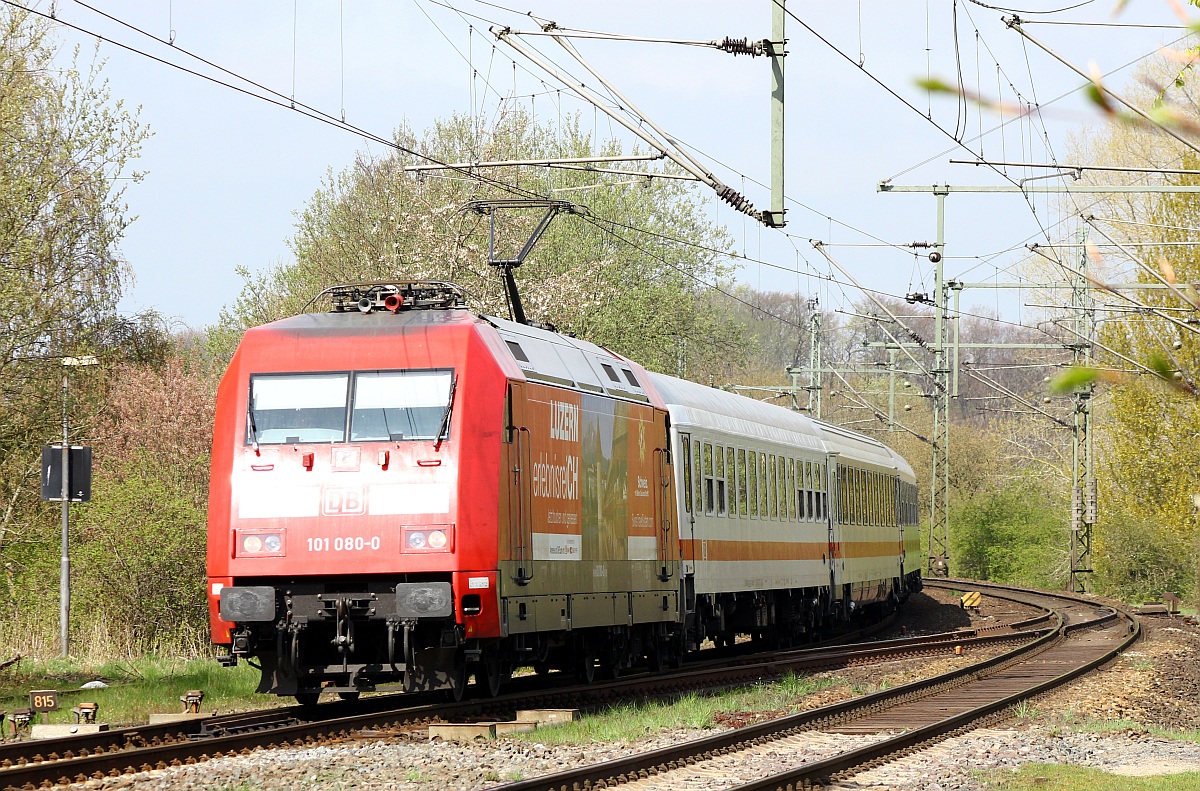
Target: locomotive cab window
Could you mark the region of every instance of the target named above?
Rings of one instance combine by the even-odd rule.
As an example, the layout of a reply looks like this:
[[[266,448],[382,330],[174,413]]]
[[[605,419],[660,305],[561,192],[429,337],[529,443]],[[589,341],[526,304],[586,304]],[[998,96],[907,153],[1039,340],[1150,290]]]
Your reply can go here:
[[[427,371],[395,371],[361,372],[356,375],[351,426],[351,441],[435,440],[440,432],[444,439],[449,432],[446,418],[453,375],[448,369]]]
[[[246,438],[247,444],[291,444],[334,443],[372,441],[431,440],[440,432],[443,438],[447,437],[453,372],[446,370],[372,371],[354,373],[261,374],[251,376]]]
[[[247,417],[247,444],[328,443],[344,441],[349,373],[326,374],[256,375],[250,379],[250,399]]]

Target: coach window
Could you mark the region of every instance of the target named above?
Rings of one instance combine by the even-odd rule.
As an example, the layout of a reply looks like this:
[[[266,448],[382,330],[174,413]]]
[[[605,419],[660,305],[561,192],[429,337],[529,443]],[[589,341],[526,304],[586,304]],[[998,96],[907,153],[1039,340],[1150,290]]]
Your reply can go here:
[[[705,513],[709,515],[714,514],[715,508],[715,482],[713,476],[713,449],[711,443],[703,443],[703,459],[704,501]]]
[[[844,490],[845,510],[843,521],[849,524],[853,524],[855,516],[854,511],[854,494],[852,490],[853,484],[853,470],[848,467],[845,471],[845,486]]]
[[[862,525],[866,525],[866,491],[864,470],[859,469],[855,469],[856,487],[856,497],[857,505],[856,524]]]
[[[867,472],[868,516],[868,524],[873,525],[877,523],[877,513],[878,507],[876,485],[876,474],[873,472]]]
[[[727,511],[730,516],[737,516],[737,483],[735,457],[735,449],[731,447],[727,447],[725,451],[726,456],[727,504]]]
[[[837,493],[838,499],[838,507],[837,520],[844,524],[850,523],[849,500],[849,470],[846,468],[838,468],[837,473],[838,489]]]
[[[758,490],[759,486],[757,470],[757,454],[753,451],[749,451],[747,455],[748,496],[750,516],[755,517],[759,516],[758,499]]]
[[[847,521],[852,524],[858,524],[858,499],[860,490],[857,484],[857,472],[854,468],[847,469],[848,487],[849,512]]]
[[[796,489],[795,482],[794,459],[788,458],[782,460],[784,472],[781,484],[781,510],[789,520],[795,521],[797,515],[796,500],[794,493]]]
[[[779,502],[776,498],[776,493],[775,486],[778,482],[775,477],[775,454],[769,454],[767,457],[767,472],[762,475],[767,479],[767,507],[766,512],[773,519],[779,519]]]
[[[796,461],[796,485],[794,491],[794,495],[796,499],[798,518],[802,521],[808,520],[812,516],[806,509],[805,501],[804,482],[804,461]]]
[[[825,519],[829,519],[828,486],[826,475],[826,466],[823,462],[817,465],[818,474],[817,487],[820,491],[820,505],[819,509],[820,518]]]
[[[748,505],[747,501],[748,491],[748,485],[746,463],[746,450],[738,448],[737,453],[737,462],[738,502],[739,514],[744,517],[748,515]]]
[[[863,523],[868,525],[873,524],[873,517],[872,476],[873,474],[867,471],[863,471],[862,475],[863,479],[864,505],[864,518]]]
[[[692,514],[692,459],[690,439],[690,435],[682,432],[680,436],[683,455],[683,497],[686,513]]]
[[[777,460],[778,486],[779,515],[782,520],[788,520],[789,516],[789,510],[788,503],[790,499],[787,493],[789,488],[787,478],[787,461],[785,457],[779,456]]]
[[[251,377],[246,444],[321,443],[342,442],[345,438],[348,382],[349,373],[332,374],[256,375]]]
[[[812,489],[811,467],[809,467],[807,477],[805,473],[805,467],[811,463],[798,461],[797,464],[797,485],[801,492],[801,501],[799,505],[804,514],[801,518],[809,520],[816,520],[816,514],[809,493]]]
[[[877,499],[876,474],[873,472],[867,472],[868,485],[867,489],[869,501],[868,508],[868,523],[872,525],[877,524],[878,498]]]
[[[715,511],[718,516],[726,516],[726,491],[725,468],[725,458],[724,447],[717,445],[714,450],[715,454],[715,474],[714,478],[715,486]]]
[[[694,501],[696,513],[699,514],[703,509],[703,485],[704,478],[702,468],[702,457],[701,442],[695,439],[693,443],[694,476],[695,486]]]
[[[767,454],[755,454],[758,458],[758,515],[767,520],[770,515],[770,510],[767,506]]]

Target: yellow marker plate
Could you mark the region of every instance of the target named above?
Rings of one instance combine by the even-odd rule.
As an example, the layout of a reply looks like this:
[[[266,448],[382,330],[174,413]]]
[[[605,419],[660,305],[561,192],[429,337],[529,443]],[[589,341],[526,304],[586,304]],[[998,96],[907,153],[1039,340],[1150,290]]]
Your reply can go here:
[[[968,592],[961,597],[962,606],[965,608],[976,608],[979,606],[981,599],[981,594],[978,592]]]

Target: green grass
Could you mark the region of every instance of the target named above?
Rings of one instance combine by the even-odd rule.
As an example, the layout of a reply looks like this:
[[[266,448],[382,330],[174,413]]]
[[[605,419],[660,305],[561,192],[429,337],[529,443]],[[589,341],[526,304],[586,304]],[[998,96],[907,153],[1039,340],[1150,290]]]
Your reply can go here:
[[[579,720],[521,735],[523,740],[547,744],[565,744],[627,742],[673,728],[681,727],[703,729],[713,727],[715,715],[721,713],[772,712],[779,716],[800,710],[799,701],[813,692],[843,683],[836,679],[817,679],[789,674],[777,682],[712,695],[688,694],[668,703],[660,702],[629,703],[617,705],[586,716]]]
[[[73,660],[22,660],[18,665],[0,671],[0,709],[9,710],[28,707],[28,691],[36,689],[58,689],[60,709],[49,714],[50,723],[72,722],[71,707],[83,701],[99,703],[99,721],[115,726],[147,722],[149,713],[169,713],[182,711],[179,695],[197,688],[206,694],[200,711],[209,713],[275,706],[275,697],[254,694],[259,672],[242,662],[235,668],[223,668],[213,659],[176,660],[149,658],[134,661],[88,664]],[[79,690],[82,683],[99,679],[110,685],[107,689]]]
[[[1016,770],[1003,770],[981,773],[980,777],[995,791],[1077,791],[1082,788],[1091,791],[1192,791],[1200,786],[1200,773],[1189,773],[1140,777],[1126,777],[1111,774],[1092,768],[1053,764],[1026,764]]]
[[[1128,720],[1103,720],[1086,717],[1082,718],[1069,711],[1056,716],[1049,724],[1054,729],[1066,729],[1074,731],[1104,734],[1131,731],[1146,733],[1161,738],[1200,743],[1200,730],[1182,730],[1146,724]]]

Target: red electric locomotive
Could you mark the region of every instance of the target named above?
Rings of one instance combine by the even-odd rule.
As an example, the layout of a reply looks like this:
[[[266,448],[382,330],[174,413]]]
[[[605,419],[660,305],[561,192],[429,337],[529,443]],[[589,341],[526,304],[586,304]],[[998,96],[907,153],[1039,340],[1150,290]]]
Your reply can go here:
[[[777,643],[806,637],[855,612],[889,610],[920,586],[916,481],[907,462],[877,441],[774,406],[647,371],[601,347],[534,326],[473,314],[458,288],[442,282],[348,285],[327,291],[332,311],[298,316],[248,330],[219,388],[210,498],[208,566],[213,641],[228,648],[224,663],[257,657],[263,670],[260,690],[314,702],[324,687],[348,696],[397,680],[408,690],[446,689],[458,698],[471,672],[485,693],[495,694],[514,665],[570,670],[589,681],[598,668],[612,677],[634,664],[673,665],[707,638],[728,645],[741,633]]]
[[[350,697],[381,682],[402,681],[406,690],[445,689],[459,697],[469,671],[492,695],[514,663],[573,668],[589,679],[598,663],[613,674],[641,659],[655,664],[680,659],[678,545],[666,412],[650,388],[645,370],[592,344],[469,312],[458,289],[438,282],[343,287],[331,290],[332,312],[298,316],[248,330],[219,387],[210,495],[208,565],[213,642],[229,647],[226,663],[256,656],[262,664],[261,690],[313,702],[324,686]]]

